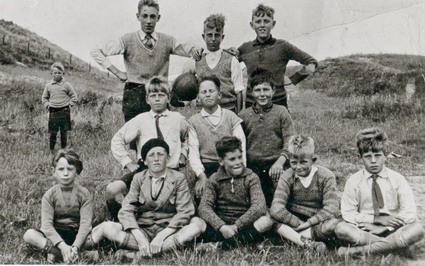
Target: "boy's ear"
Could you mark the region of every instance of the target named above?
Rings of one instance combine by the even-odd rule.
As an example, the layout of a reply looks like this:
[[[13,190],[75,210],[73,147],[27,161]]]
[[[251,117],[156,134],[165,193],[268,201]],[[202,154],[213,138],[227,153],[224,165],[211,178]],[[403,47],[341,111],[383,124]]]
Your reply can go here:
[[[223,159],[219,157],[219,161],[218,161],[220,166],[224,166],[224,164]]]
[[[52,166],[51,169],[52,175],[53,175],[55,171],[55,167]]]
[[[205,40],[205,34],[203,32],[201,35],[203,40]]]
[[[274,28],[276,24],[276,21],[274,19],[273,22],[272,28]]]
[[[253,26],[252,20],[251,22],[249,22],[251,28],[254,29]]]
[[[223,33],[222,36],[222,40],[224,40],[225,35]]]
[[[318,158],[316,154],[314,154],[312,158],[313,163],[315,163],[316,162]]]
[[[139,13],[140,12],[136,13],[136,17],[138,21],[140,21],[140,17]]]
[[[157,21],[159,21],[161,17],[160,13],[159,15],[158,13],[158,17]]]

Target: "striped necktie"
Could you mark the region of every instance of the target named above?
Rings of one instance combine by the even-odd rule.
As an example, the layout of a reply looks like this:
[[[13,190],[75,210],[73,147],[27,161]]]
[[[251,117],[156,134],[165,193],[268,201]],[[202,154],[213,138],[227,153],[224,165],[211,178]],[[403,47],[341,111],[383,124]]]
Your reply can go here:
[[[384,206],[384,202],[381,190],[379,185],[377,182],[377,178],[380,176],[375,174],[371,176],[373,180],[372,183],[372,197],[374,213],[375,216],[379,216],[380,212],[380,208],[383,208]]]
[[[153,47],[153,38],[150,34],[146,34],[144,41],[144,44],[147,48],[152,49]]]

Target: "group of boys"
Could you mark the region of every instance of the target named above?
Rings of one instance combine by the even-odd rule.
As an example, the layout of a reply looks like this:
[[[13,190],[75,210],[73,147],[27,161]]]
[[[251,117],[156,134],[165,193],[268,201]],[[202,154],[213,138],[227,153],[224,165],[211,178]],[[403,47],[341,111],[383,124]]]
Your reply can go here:
[[[96,245],[102,238],[108,238],[124,249],[120,252],[129,257],[148,256],[183,246],[198,238],[201,242],[221,241],[227,246],[234,246],[237,240],[244,242],[261,238],[261,234],[273,228],[280,236],[298,245],[320,251],[326,248],[324,242],[337,237],[354,247],[340,247],[337,253],[353,255],[378,252],[405,247],[420,240],[425,232],[417,219],[414,200],[407,182],[401,175],[385,167],[387,136],[381,130],[373,128],[360,131],[357,135],[357,146],[365,168],[348,179],[341,201],[341,210],[343,221],[337,218],[340,211],[335,177],[331,171],[316,164],[313,138],[296,134],[287,106],[283,75],[288,61],[293,59],[305,65],[307,72],[313,73],[318,61],[285,41],[272,38],[270,31],[275,25],[273,9],[260,4],[253,12],[251,24],[257,35],[256,40],[244,44],[238,49],[221,50],[220,45],[223,38],[224,18],[220,15],[212,15],[205,20],[203,37],[207,45],[208,52],[189,44],[178,42],[175,38],[155,31],[156,22],[160,19],[158,4],[152,0],[140,0],[137,15],[142,30],[122,36],[119,40],[109,42],[92,51],[93,58],[127,84],[124,89],[123,108],[126,124],[112,137],[111,146],[113,156],[130,172],[107,186],[107,204],[113,221],[102,223],[93,229],[87,241]],[[179,113],[168,110],[171,94],[166,78],[170,54],[193,56],[195,60],[187,70],[196,73],[199,79],[197,98],[203,109],[187,120]],[[197,178],[194,189],[197,200],[192,200],[188,183],[184,174],[178,171],[186,165],[187,159]],[[229,53],[236,54],[246,65],[249,78],[248,108],[244,109],[244,87],[240,63]],[[108,61],[107,55],[123,54],[127,72],[122,72]],[[133,161],[126,146],[136,149],[137,161]]]

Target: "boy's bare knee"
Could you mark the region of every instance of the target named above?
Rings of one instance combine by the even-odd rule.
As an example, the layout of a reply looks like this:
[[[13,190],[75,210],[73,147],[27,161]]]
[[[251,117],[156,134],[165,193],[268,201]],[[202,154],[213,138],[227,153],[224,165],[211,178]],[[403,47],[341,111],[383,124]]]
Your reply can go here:
[[[115,181],[107,185],[106,190],[106,196],[107,200],[114,200],[116,195],[119,193],[122,193],[123,189],[124,187],[125,189],[125,183],[121,181]]]
[[[404,226],[403,230],[399,230],[403,232],[402,233],[403,237],[408,245],[412,244],[419,241],[424,237],[425,233],[424,227],[423,227],[421,223],[417,222],[415,223]]]
[[[354,233],[355,235],[357,230],[353,230],[354,226],[345,222],[339,222],[335,227],[335,231],[334,229],[335,234],[339,239],[351,242],[356,242],[357,240],[355,236],[354,237]]]
[[[274,222],[270,217],[266,216],[263,216],[254,222],[254,227],[258,232],[263,233],[267,231],[271,230],[272,226],[273,226]]]
[[[23,238],[24,242],[28,243],[35,238],[38,232],[36,230],[32,229],[28,229],[24,234]]]
[[[193,217],[192,219],[191,217],[190,224],[195,224],[199,230],[200,233],[206,232],[205,231],[207,227],[207,226],[206,222],[202,219],[198,217]]]
[[[109,221],[106,222],[105,221],[102,229],[103,233],[103,234],[105,237],[111,240],[115,237],[117,233],[122,230],[122,226],[121,224]]]

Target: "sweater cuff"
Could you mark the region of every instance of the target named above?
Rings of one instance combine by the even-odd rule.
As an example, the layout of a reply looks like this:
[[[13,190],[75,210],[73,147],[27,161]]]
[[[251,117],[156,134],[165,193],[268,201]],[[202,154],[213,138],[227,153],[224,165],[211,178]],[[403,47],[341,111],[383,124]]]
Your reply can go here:
[[[310,217],[307,221],[311,224],[309,225],[313,226],[317,224],[320,223],[320,222],[317,216],[312,216],[314,217]]]
[[[218,222],[214,222],[214,223],[210,225],[217,231],[219,231],[219,230],[223,225],[227,225],[226,224],[224,221],[216,221]]]
[[[244,225],[239,219],[237,220],[236,220],[235,224],[238,230],[242,229],[244,226]]]

